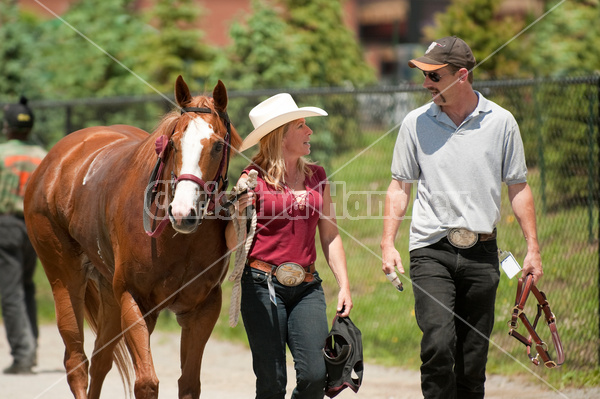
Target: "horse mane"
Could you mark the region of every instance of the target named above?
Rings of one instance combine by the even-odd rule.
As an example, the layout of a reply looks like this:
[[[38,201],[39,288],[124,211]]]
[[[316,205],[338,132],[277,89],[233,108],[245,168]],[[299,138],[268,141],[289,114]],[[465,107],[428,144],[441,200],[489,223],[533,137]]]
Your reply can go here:
[[[166,135],[168,138],[172,134],[179,120],[180,116],[180,111],[176,109],[164,115],[159,122],[153,134],[158,136],[162,135]]]

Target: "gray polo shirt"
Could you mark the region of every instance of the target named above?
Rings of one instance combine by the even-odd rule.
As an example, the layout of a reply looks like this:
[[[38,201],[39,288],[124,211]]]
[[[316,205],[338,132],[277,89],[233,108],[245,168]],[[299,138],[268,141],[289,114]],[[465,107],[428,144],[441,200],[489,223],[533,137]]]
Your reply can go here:
[[[518,125],[511,113],[476,92],[479,98],[477,108],[457,127],[440,107],[431,102],[409,113],[401,125],[395,146],[391,170],[393,179],[417,182],[417,191],[412,214],[409,250],[431,245],[446,236],[448,229],[462,227],[478,233],[491,233],[500,218],[501,190],[502,181],[509,185],[526,182],[527,171],[523,146]]]

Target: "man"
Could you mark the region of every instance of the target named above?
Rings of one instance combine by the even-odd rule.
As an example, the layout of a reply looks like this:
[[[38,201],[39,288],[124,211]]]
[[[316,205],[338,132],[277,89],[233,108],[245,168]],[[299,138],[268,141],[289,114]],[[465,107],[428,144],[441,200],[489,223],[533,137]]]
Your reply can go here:
[[[381,244],[384,274],[394,273],[395,267],[404,274],[403,262],[393,244],[401,221],[405,215],[411,195],[412,182],[417,182],[417,193],[414,201],[409,243],[410,259],[410,275],[414,288],[416,320],[423,333],[421,344],[421,379],[424,398],[483,398],[487,355],[494,319],[494,302],[500,274],[496,238],[496,225],[500,219],[501,183],[506,183],[512,208],[528,246],[523,266],[523,275],[532,274],[536,282],[543,274],[536,229],[535,213],[532,192],[526,180],[527,169],[518,125],[510,113],[472,89],[472,72],[476,62],[471,50],[463,40],[455,37],[445,37],[430,44],[424,56],[410,61],[408,66],[420,69],[426,77],[423,86],[432,94],[432,101],[408,114],[400,127],[392,162],[392,179],[387,192],[383,233]]]
[[[22,96],[19,104],[8,105],[4,108],[3,131],[9,141],[0,145],[0,290],[2,314],[13,361],[12,365],[3,370],[5,374],[31,374],[36,361],[37,338],[38,334],[37,315],[33,277],[37,259],[36,254],[28,238],[23,217],[23,197],[27,181],[30,175],[46,155],[46,151],[40,147],[27,144],[26,141],[33,126],[34,118],[33,114],[27,105],[27,99]]]

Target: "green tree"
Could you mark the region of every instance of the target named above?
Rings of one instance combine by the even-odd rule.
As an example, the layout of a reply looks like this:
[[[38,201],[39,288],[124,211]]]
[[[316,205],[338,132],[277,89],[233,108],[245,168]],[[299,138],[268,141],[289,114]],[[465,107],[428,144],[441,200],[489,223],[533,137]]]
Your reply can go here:
[[[534,16],[530,15],[520,18],[506,15],[502,16],[498,13],[503,0],[453,0],[445,11],[435,15],[435,25],[426,28],[424,32],[427,43],[441,37],[450,36],[458,36],[467,42],[472,49],[478,63],[475,73],[479,79],[490,79],[531,76],[532,72],[529,68],[523,68],[527,63],[529,41],[524,37],[519,37],[516,41],[511,41],[525,27],[532,21]]]
[[[0,3],[0,49],[0,99],[7,101],[13,101],[21,94],[29,95],[34,97],[36,75],[27,73],[31,70],[29,60],[33,56],[32,49],[36,41],[36,20],[25,14],[21,13],[16,0]]]
[[[284,87],[293,88],[310,86],[310,80],[301,63],[301,54],[309,50],[300,42],[298,37],[290,32],[290,28],[282,18],[280,10],[265,0],[252,0],[252,13],[244,21],[235,21],[230,28],[230,34],[233,43],[223,51],[214,64],[212,75],[217,78],[221,79],[231,88],[249,90],[254,89]]]
[[[207,44],[203,43],[204,33],[195,27],[199,18],[202,14],[202,10],[194,0],[156,0],[156,4],[150,10],[147,16],[154,29],[147,35],[142,48],[138,49],[142,65],[154,87],[163,92],[170,92],[178,75],[183,75],[187,82],[195,86],[202,86],[209,74],[214,57],[215,50]]]
[[[285,16],[286,21],[306,50],[301,53],[301,64],[310,79],[310,85],[314,87],[323,86],[361,86],[368,84],[375,83],[375,74],[365,61],[362,51],[352,31],[343,24],[342,1],[320,0],[282,0],[289,11]]]
[[[149,93],[152,89],[143,82],[149,78],[142,71],[138,71],[141,79],[131,72],[137,70],[138,54],[145,36],[151,33],[151,28],[130,12],[129,6],[132,0],[77,1],[60,19],[54,19],[43,24],[36,49],[36,55],[32,61],[43,76],[44,82],[43,90],[45,98],[64,99],[86,97],[101,97]]]
[[[562,3],[555,8],[557,1],[548,2],[546,6],[548,11],[552,10],[546,17],[531,29],[534,45],[529,52],[531,59],[532,68],[537,76],[561,76],[600,73],[600,53],[597,46],[600,41],[600,0],[573,0]]]
[[[424,30],[427,42],[443,36],[455,35],[461,37],[470,45],[479,64],[476,71],[479,79],[514,78],[540,76],[562,76],[577,74],[597,73],[600,69],[600,54],[597,50],[597,44],[600,40],[600,13],[599,0],[545,1],[546,15],[538,21],[532,24],[539,16],[527,15],[519,17],[498,14],[502,0],[454,0],[444,13],[435,15],[435,25]]]
[[[212,73],[223,79],[231,79],[230,86],[243,89],[317,87],[336,87],[346,85],[358,86],[376,82],[374,72],[364,60],[360,47],[352,33],[343,23],[341,2],[325,0],[252,0],[252,14],[245,20],[234,23],[230,31],[233,43],[216,63]]]

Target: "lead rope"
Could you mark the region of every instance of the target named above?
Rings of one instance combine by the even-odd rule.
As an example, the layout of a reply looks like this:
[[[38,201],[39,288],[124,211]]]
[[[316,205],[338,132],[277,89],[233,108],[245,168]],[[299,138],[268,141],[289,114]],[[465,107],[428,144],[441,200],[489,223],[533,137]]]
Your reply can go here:
[[[241,296],[241,278],[243,271],[253,240],[256,228],[257,221],[256,210],[252,207],[248,216],[251,224],[244,223],[238,218],[232,218],[236,233],[238,246],[235,253],[235,262],[234,267],[229,277],[229,281],[233,281],[233,285],[229,313],[229,323],[230,327],[235,327],[238,322],[240,310]],[[251,170],[248,174],[248,179],[240,184],[233,188],[234,193],[238,193],[255,188],[257,183],[257,171]],[[244,239],[246,233],[246,239],[244,245],[240,244]],[[235,206],[231,204],[231,209]]]

